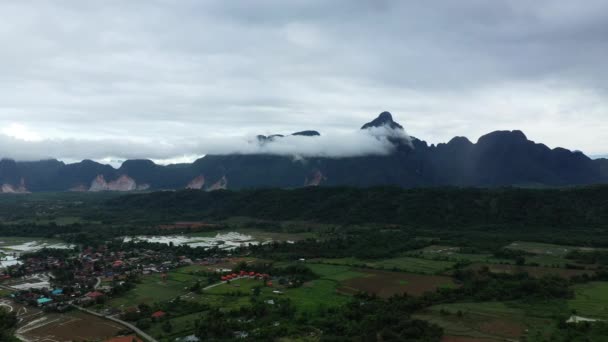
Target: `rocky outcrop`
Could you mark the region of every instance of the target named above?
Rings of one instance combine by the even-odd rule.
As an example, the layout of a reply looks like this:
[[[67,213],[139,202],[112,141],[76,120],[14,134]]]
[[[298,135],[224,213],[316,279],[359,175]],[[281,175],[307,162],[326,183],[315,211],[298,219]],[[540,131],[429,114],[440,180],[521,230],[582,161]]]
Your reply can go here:
[[[134,179],[131,178],[126,175],[122,175],[117,179],[113,181],[107,182],[103,175],[98,175],[92,182],[89,191],[93,192],[104,191],[133,191],[138,189],[137,185]]]
[[[91,182],[91,184],[89,188],[89,191],[94,192],[102,191],[106,191],[110,189],[109,188],[104,176],[102,175],[97,175],[95,179]]]
[[[9,193],[18,194],[29,193],[25,185],[25,181],[22,177],[20,183],[17,187],[11,184],[3,184],[0,188],[0,193]]]
[[[193,189],[198,190],[202,189],[205,184],[205,179],[204,175],[200,175],[190,181],[186,187],[186,189]]]
[[[317,169],[312,172],[309,176],[305,178],[304,186],[319,186],[322,182],[326,180],[326,178],[321,171]]]
[[[227,189],[228,183],[226,176],[223,176],[216,182],[211,185],[207,190],[208,191],[213,191],[222,189],[223,190]]]
[[[108,187],[110,191],[132,191],[137,190],[137,185],[134,179],[131,178],[126,175],[122,175],[117,179],[108,183]]]

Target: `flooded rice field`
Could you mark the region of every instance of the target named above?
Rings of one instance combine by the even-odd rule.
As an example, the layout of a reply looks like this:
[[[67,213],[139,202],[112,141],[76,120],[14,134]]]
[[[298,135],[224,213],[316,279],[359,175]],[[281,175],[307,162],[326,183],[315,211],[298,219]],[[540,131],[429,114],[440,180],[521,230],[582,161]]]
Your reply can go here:
[[[218,233],[212,237],[191,236],[183,235],[153,236],[147,236],[125,237],[124,242],[133,241],[144,241],[154,243],[158,243],[178,245],[187,245],[191,247],[201,247],[208,248],[217,247],[221,249],[233,249],[241,246],[245,246],[250,244],[255,245],[262,243],[271,242],[269,241],[261,241],[250,235],[243,234],[236,232],[230,232],[226,233]]]

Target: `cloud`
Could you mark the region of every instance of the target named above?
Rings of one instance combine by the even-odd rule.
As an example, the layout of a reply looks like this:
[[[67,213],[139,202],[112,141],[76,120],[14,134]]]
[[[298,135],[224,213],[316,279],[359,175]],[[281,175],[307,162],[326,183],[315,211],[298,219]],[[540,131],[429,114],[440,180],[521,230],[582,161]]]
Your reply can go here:
[[[395,147],[395,138],[409,144],[410,138],[403,130],[393,130],[386,127],[379,127],[366,130],[359,130],[339,133],[328,136],[287,136],[263,143],[253,136],[202,138],[196,141],[184,142],[177,144],[158,142],[149,142],[122,140],[87,140],[65,139],[25,140],[0,134],[0,155],[17,160],[36,160],[54,158],[59,158],[69,161],[78,161],[84,159],[94,159],[116,165],[120,160],[148,158],[164,164],[174,162],[189,162],[205,154],[265,154],[287,156],[296,158],[323,157],[342,158],[369,155],[383,155],[391,153]],[[56,154],[60,150],[61,158]]]
[[[121,156],[141,151],[139,157],[177,158],[190,153],[200,153],[197,144],[213,146],[213,142],[268,133],[316,129],[335,137],[370,120],[376,113],[386,110],[398,114],[409,133],[432,143],[445,142],[457,134],[473,139],[495,129],[520,129],[538,141],[597,154],[606,153],[607,140],[608,72],[604,61],[608,51],[608,2],[589,0],[583,4],[553,0],[528,1],[464,1],[336,0],[261,0],[230,2],[219,0],[147,0],[87,2],[72,0],[48,2],[25,0],[1,2],[0,44],[4,47],[0,59],[0,132],[23,138],[27,132],[18,132],[11,125],[22,125],[55,148],[40,151],[63,159],[74,156],[80,142],[91,150],[91,157],[123,149]],[[24,150],[8,151],[13,155],[32,155],[24,145]],[[164,145],[158,151],[146,145],[159,141]]]

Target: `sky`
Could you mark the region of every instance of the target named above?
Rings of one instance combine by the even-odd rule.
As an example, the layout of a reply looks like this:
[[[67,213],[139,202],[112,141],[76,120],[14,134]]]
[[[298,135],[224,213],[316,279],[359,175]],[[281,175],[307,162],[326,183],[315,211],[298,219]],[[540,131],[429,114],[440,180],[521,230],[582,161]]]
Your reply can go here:
[[[409,134],[430,143],[448,142],[453,136],[466,136],[473,141],[493,130],[523,130],[530,140],[596,155],[608,154],[608,2],[597,0],[576,1],[544,0],[531,1],[477,0],[443,1],[369,0],[262,0],[240,1],[210,0],[118,0],[96,1],[67,0],[47,1],[0,1],[0,157],[28,160],[52,157],[68,161],[86,159],[118,161],[128,158],[149,158],[161,163],[188,161],[209,153],[256,153],[261,148],[254,139],[256,134],[284,134],[312,128],[321,132],[322,138],[290,138],[268,153],[341,156],[387,153],[387,141],[378,135],[359,132],[360,126],[388,110]]]

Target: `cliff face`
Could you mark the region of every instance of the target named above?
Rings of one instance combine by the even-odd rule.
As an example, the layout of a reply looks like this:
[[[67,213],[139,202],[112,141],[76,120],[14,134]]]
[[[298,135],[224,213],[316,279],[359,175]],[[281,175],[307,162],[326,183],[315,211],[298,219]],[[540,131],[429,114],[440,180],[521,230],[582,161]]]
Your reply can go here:
[[[0,193],[4,193],[19,194],[29,193],[28,189],[26,187],[24,178],[21,178],[19,185],[14,185],[5,183],[0,186]]]
[[[135,180],[125,175],[121,175],[120,177],[115,180],[108,182],[104,179],[106,178],[102,175],[98,175],[91,183],[89,191],[93,192],[102,191],[133,191],[139,189]]]
[[[194,189],[198,190],[202,189],[205,184],[205,179],[204,175],[200,175],[190,181],[186,187],[186,189]]]

